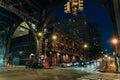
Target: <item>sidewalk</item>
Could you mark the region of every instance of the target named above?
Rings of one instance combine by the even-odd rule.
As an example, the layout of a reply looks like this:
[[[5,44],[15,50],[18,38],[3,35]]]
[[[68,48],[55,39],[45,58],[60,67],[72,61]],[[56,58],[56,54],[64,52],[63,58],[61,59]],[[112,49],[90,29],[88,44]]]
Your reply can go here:
[[[4,71],[8,71],[19,70],[25,70],[27,68],[24,66],[10,66],[8,67],[0,67],[0,72]]]
[[[10,66],[8,67],[0,67],[0,72],[5,71],[10,71],[19,70],[23,70],[34,69],[36,68],[26,68],[26,66]],[[48,68],[43,68],[44,69],[59,69],[63,67],[55,66],[51,66]],[[41,69],[41,68],[37,68],[37,69]]]

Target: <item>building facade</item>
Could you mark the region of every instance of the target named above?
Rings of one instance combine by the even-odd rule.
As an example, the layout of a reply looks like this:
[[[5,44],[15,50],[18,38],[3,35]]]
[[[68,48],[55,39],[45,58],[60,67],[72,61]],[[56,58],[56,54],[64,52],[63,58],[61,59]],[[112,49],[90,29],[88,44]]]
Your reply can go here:
[[[48,39],[48,46],[51,46],[46,48],[49,48],[46,50],[49,50],[44,52],[48,52],[46,53],[50,55],[46,57],[49,57],[52,65],[55,65],[60,64],[64,62],[75,62],[80,60],[80,57],[82,57],[82,55],[80,41],[77,40],[64,33],[60,30],[58,28],[52,27],[53,28],[48,28],[51,30],[47,32],[52,34],[48,37],[45,39]],[[56,39],[52,38],[55,36],[56,36]]]
[[[42,49],[41,60],[48,60],[48,62],[52,65],[58,65],[64,62],[74,62],[80,60],[81,56],[82,58],[81,46],[79,41],[62,32],[62,31],[54,27],[49,28],[45,29],[48,31],[44,32],[44,36],[42,45]],[[37,55],[35,51],[36,49],[36,47],[34,39],[32,33],[29,33],[29,34],[22,36],[14,38],[11,40],[11,44],[9,54],[10,52],[9,61],[11,64],[20,65],[24,65],[27,60],[29,60],[29,58],[32,52],[35,55]],[[53,39],[53,36],[56,36],[56,39]],[[37,61],[37,58],[36,59]]]
[[[46,27],[55,27],[59,28],[59,29],[73,38],[79,41],[80,42],[81,50],[82,48],[81,52],[84,53],[84,49],[83,51],[84,47],[84,43],[85,44],[89,45],[89,33],[87,21],[86,17],[83,13],[83,15],[79,15],[74,17],[63,20],[55,23],[50,24]],[[89,48],[88,46],[85,52],[86,55],[90,54],[89,53]]]
[[[9,52],[9,63],[15,65],[24,65],[27,60],[28,62],[30,54],[33,54],[31,53],[35,54],[36,53],[35,49],[36,51],[35,41],[31,32],[30,33],[25,35],[13,38],[12,38],[11,42],[10,46],[11,44]]]
[[[90,23],[88,24],[88,28],[89,32],[88,30],[89,34],[89,41],[90,47],[89,45],[90,49],[90,53],[89,56],[88,54],[89,58],[93,58],[96,59],[102,55],[100,55],[102,51],[101,41],[100,28],[99,24],[97,23]]]
[[[72,37],[79,40],[83,45],[84,43],[88,42],[89,38],[88,31],[88,26],[86,17],[83,13],[83,15],[76,16],[71,18],[66,19],[52,24],[50,24],[46,27],[52,27],[50,26],[55,27],[59,28],[59,29],[67,34],[68,34]]]
[[[86,57],[86,59],[91,58],[95,56],[97,57],[99,57],[95,55],[99,55],[99,52],[101,52],[101,42],[100,31],[99,24],[95,23],[88,24],[87,21],[87,19],[85,15],[80,15],[78,16],[77,16],[67,19],[51,24],[48,25],[48,27],[52,27],[51,26],[59,28],[60,30],[72,37],[80,42],[81,49],[82,47],[83,49],[83,50],[81,50],[83,54],[85,53]],[[87,51],[84,51],[84,44],[87,44],[88,46],[86,50]],[[95,53],[93,49],[93,48],[97,50]],[[93,53],[93,51],[94,52],[94,56]]]

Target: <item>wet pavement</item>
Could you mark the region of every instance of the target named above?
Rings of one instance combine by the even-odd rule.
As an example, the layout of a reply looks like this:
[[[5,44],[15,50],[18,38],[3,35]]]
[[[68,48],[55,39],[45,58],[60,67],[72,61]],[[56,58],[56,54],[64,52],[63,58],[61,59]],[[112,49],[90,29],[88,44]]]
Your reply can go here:
[[[4,67],[0,67],[0,80],[120,80],[120,73],[115,73],[111,72],[113,73],[103,72],[99,72],[97,68],[96,67],[91,65],[92,66],[80,67],[71,67],[61,68],[63,67],[52,66],[51,68],[47,69],[37,69],[25,68],[25,66],[18,66]]]
[[[76,70],[68,69],[70,70],[63,68],[64,69],[60,68],[59,69],[57,68],[58,69],[54,68],[52,69],[25,69],[21,70],[23,69],[19,70],[14,70],[4,71],[0,72],[0,80],[75,80],[80,77],[88,74],[89,73],[80,72],[74,71]]]

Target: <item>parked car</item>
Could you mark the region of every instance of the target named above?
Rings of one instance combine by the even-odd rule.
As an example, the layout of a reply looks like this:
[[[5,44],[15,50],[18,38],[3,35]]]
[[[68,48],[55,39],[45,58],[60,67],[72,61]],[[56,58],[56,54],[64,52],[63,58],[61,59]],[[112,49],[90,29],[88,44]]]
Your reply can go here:
[[[61,67],[69,67],[73,66],[73,63],[71,62],[63,62],[61,65]]]
[[[82,67],[84,67],[86,64],[87,63],[83,61],[79,61],[79,65],[77,66]]]
[[[80,62],[73,62],[73,66],[79,66],[80,64]]]

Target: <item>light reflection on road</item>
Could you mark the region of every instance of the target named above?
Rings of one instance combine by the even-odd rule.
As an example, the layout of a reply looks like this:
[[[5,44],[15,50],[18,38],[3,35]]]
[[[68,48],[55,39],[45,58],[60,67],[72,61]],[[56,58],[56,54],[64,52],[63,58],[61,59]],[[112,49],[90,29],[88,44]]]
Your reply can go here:
[[[70,67],[66,69],[73,69],[77,71],[81,72],[81,71],[89,73],[100,73],[98,70],[99,65],[100,66],[99,62],[95,63],[94,63],[90,65],[86,65],[83,67]]]

